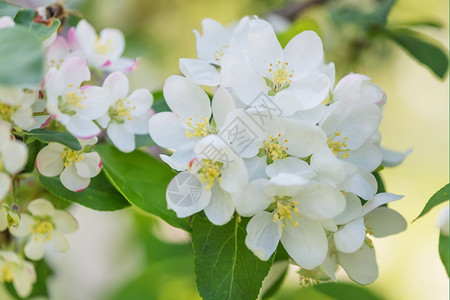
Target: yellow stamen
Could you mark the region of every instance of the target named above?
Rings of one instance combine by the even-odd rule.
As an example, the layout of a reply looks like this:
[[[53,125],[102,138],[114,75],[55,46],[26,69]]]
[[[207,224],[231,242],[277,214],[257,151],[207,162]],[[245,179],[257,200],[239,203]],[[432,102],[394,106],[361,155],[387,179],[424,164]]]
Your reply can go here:
[[[84,158],[82,154],[82,151],[75,151],[67,147],[66,147],[62,153],[61,154],[62,159],[63,157],[64,162],[64,166],[67,167],[71,166],[74,162],[78,162],[82,160]]]
[[[6,262],[3,266],[1,270],[1,274],[0,281],[5,283],[8,282],[12,282],[14,278],[12,269],[14,266],[15,265],[10,262]]]
[[[224,50],[229,47],[226,45],[225,45],[220,48],[220,49],[213,52],[214,59],[217,61],[220,61],[224,55],[225,54]]]
[[[44,220],[32,225],[31,224],[32,233],[33,235],[40,234],[44,235],[47,237],[45,238],[48,242],[51,238],[51,234],[54,229],[54,227],[52,223],[48,221]]]
[[[218,162],[214,162],[210,160],[206,159],[203,160],[203,165],[199,170],[198,172],[200,181],[204,183],[207,183],[206,188],[206,190],[211,190],[211,189],[213,185],[216,180],[221,181],[221,171],[223,164],[224,163]]]
[[[185,133],[188,138],[193,137],[200,137],[205,136],[209,134],[209,127],[210,129],[209,121],[206,117],[201,117],[199,122],[195,122],[195,124],[193,124],[193,122],[192,118],[188,118],[190,119],[185,123],[194,131],[186,131]]]
[[[126,120],[131,120],[135,118],[131,116],[131,112],[135,110],[137,106],[131,106],[131,104],[129,100],[125,97],[124,98],[120,98],[116,100],[114,105],[113,106],[110,111],[110,114],[112,118],[119,122],[122,122]]]
[[[291,197],[287,196],[281,197],[275,195],[276,205],[275,213],[274,215],[273,222],[278,222],[278,221],[282,222],[281,227],[285,229],[285,225],[290,226],[290,222],[294,227],[298,227],[299,223],[293,219],[293,213],[298,217],[300,217],[299,211],[297,207],[299,202],[295,201],[290,201]]]
[[[100,38],[97,35],[95,42],[94,48],[96,53],[103,55],[105,55],[108,53],[113,51],[114,49],[111,39],[107,39],[105,42],[101,42]]]
[[[83,99],[77,92],[73,91],[71,92],[66,92],[65,97],[66,95],[66,102],[73,106],[74,107],[81,109],[87,108],[86,107],[86,105],[80,103]],[[80,93],[83,94],[82,90]],[[70,85],[69,86],[70,88]]]
[[[348,137],[344,137],[344,138],[338,141],[333,140],[336,139],[334,138],[340,137],[341,133],[339,132],[335,132],[334,136],[328,138],[328,145],[330,149],[335,155],[337,158],[338,154],[338,153],[351,151],[349,150],[347,143]],[[343,153],[341,157],[344,159],[348,157],[350,155],[347,153]]]
[[[277,159],[283,159],[287,157],[287,152],[288,148],[284,147],[279,144],[279,138],[282,136],[279,133],[277,137],[273,137],[271,134],[269,137],[270,141],[265,141],[263,147],[266,153],[269,162],[272,162]],[[285,139],[284,141],[285,143],[289,140]]]
[[[18,107],[16,107],[2,103],[0,103],[0,118],[4,120],[9,121],[11,120],[12,116]]]
[[[294,70],[287,71],[288,62],[282,64],[279,60],[274,69],[272,64],[268,65],[270,66],[268,70],[272,74],[272,78],[269,80],[271,81],[269,86],[272,90],[268,93],[271,94],[275,94],[281,90],[288,87],[291,82],[291,80],[292,76],[293,78]]]

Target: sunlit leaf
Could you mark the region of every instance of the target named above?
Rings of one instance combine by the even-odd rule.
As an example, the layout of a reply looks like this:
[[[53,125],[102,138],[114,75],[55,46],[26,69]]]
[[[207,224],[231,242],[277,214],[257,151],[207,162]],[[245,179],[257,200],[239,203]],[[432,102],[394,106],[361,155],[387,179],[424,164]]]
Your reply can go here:
[[[449,192],[450,184],[447,184],[433,195],[428,201],[422,211],[419,215],[414,221],[421,217],[430,211],[433,207],[450,199],[449,196]]]
[[[44,129],[34,129],[28,132],[24,132],[28,139],[36,139],[42,142],[46,143],[53,142],[57,142],[66,146],[74,150],[81,150],[82,148],[79,142],[75,137],[70,134],[66,132],[57,132]]]
[[[259,293],[263,280],[267,275],[272,264],[274,256],[267,261],[261,261],[245,246],[246,226],[249,220],[243,218],[240,222],[237,216],[224,226],[216,226],[211,223],[205,218],[199,215],[195,215],[192,222],[192,239],[194,255],[195,272],[198,290],[203,299],[208,300],[235,299],[256,299]]]
[[[441,234],[439,240],[439,253],[442,263],[443,263],[446,270],[448,276],[450,276],[450,264],[449,260],[450,260],[449,242],[449,237],[445,235]]]

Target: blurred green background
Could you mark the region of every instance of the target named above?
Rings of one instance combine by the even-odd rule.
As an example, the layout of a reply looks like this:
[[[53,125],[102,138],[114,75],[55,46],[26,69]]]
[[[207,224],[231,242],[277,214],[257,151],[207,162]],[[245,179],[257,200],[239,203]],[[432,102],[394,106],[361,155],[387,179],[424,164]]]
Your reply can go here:
[[[391,206],[405,216],[410,226],[407,231],[398,235],[374,241],[380,270],[378,280],[367,288],[381,299],[405,300],[448,299],[449,281],[438,255],[438,242],[439,230],[436,225],[439,208],[414,223],[410,223],[419,213],[430,196],[449,181],[448,77],[442,81],[392,43],[381,39],[372,41],[353,57],[352,43],[358,35],[358,28],[350,26],[336,30],[325,9],[315,7],[304,12],[303,17],[318,21],[328,61],[334,60],[339,77],[350,71],[362,73],[369,76],[387,92],[388,99],[381,128],[384,147],[400,151],[413,148],[413,152],[402,165],[396,168],[386,168],[382,173],[388,191],[406,196]],[[115,299],[197,299],[191,249],[186,235],[168,227],[157,220],[140,215],[132,209],[111,213],[91,211],[82,207],[73,207],[81,229],[71,236],[71,249],[64,255],[52,254],[51,261],[56,273],[50,285],[54,299]],[[179,73],[178,59],[182,57],[196,57],[195,40],[192,29],[201,30],[200,20],[208,17],[227,24],[247,15],[263,15],[285,5],[286,1],[229,0],[225,1],[191,0],[130,0],[124,1],[89,0],[73,1],[70,5],[80,11],[97,30],[107,27],[115,27],[124,32],[127,40],[126,56],[141,58],[140,67],[129,76],[132,88],[160,89],[168,75]],[[448,22],[449,2],[445,0],[398,0],[387,23],[394,24],[420,20],[432,20],[442,24],[443,29],[422,26],[416,29],[436,38],[448,49]],[[334,299],[317,290],[300,290],[296,271],[293,267],[276,299]],[[378,2],[365,0],[345,2],[370,11]],[[350,282],[342,270],[338,277],[341,282]],[[365,299],[349,294],[344,299]]]

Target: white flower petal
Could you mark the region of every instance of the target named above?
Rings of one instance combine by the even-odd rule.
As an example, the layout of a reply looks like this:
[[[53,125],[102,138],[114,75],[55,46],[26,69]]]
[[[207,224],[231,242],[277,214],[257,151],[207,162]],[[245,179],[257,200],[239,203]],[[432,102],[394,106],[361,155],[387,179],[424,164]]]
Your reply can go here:
[[[44,255],[44,243],[39,239],[35,240],[34,238],[30,238],[29,242],[26,245],[24,249],[26,257],[32,260],[36,261],[42,259]]]
[[[195,59],[182,58],[179,62],[179,66],[182,73],[190,80],[196,84],[200,85],[213,86],[218,86],[221,81],[221,77],[219,71],[212,65],[208,62],[203,60]]]
[[[91,152],[89,153],[83,153],[83,159],[79,161],[74,164],[76,168],[77,172],[81,177],[90,178],[94,177],[100,173],[101,169],[101,160],[100,155],[96,152]]]
[[[162,147],[173,149],[176,149],[198,138],[194,137],[188,138],[186,134],[186,130],[182,123],[180,119],[175,113],[171,112],[161,112],[152,116],[149,120],[149,131],[150,135],[155,143]],[[160,129],[164,128],[164,130]]]
[[[280,239],[282,235],[281,222],[274,222],[273,214],[265,211],[262,211],[250,219],[246,229],[247,233],[246,237],[245,242],[247,246],[256,256],[262,260],[267,261],[271,256],[276,249]]]
[[[328,244],[325,232],[320,223],[316,221],[310,220],[305,217],[298,218],[294,216],[294,220],[298,222],[298,226],[289,225],[284,228],[282,238],[281,236],[281,241],[284,247],[292,259],[301,267],[310,270],[320,265],[324,262],[328,249]]]
[[[56,176],[60,174],[64,168],[64,162],[61,156],[63,149],[64,151],[64,146],[58,143],[50,143],[49,145],[41,149],[38,154],[36,158],[35,164],[37,169],[39,173],[45,176],[50,177]]]
[[[403,216],[394,210],[386,207],[379,207],[368,213],[364,218],[364,223],[367,228],[371,228],[373,232],[373,236],[379,238],[391,235],[396,234],[403,231],[407,229],[407,223]]]
[[[280,173],[291,173],[299,176],[306,179],[311,179],[316,175],[310,166],[304,161],[295,157],[287,157],[284,159],[277,159],[272,163],[266,167],[266,173],[268,177],[273,177]]]
[[[64,233],[71,233],[77,230],[78,228],[78,223],[77,221],[72,215],[65,211],[61,210],[55,210],[54,214],[52,216],[52,221],[55,225],[55,229],[59,232]]]
[[[134,133],[130,127],[125,123],[111,122],[107,129],[107,134],[115,146],[121,151],[126,153],[131,152],[135,149],[135,138]]]
[[[126,120],[127,125],[130,127],[134,134],[142,135],[146,135],[149,134],[149,120],[152,115],[154,115],[154,111],[151,109],[149,109],[145,111],[141,115],[137,116],[130,120]]]
[[[214,119],[218,128],[222,128],[223,124],[224,124],[228,114],[235,109],[235,103],[230,92],[226,89],[220,86],[215,92],[212,101],[212,108]]]
[[[201,21],[203,34],[201,36],[195,29],[194,32],[196,39],[197,53],[199,58],[213,64],[217,64],[220,65],[221,53],[225,53],[229,43],[229,34],[227,29],[223,25],[216,21],[210,18],[206,18]]]
[[[353,253],[348,254],[346,253],[338,252],[338,259],[341,265],[351,279],[356,282],[363,285],[372,283],[378,276],[378,267],[376,261],[375,252],[373,248],[370,248],[364,243],[361,249]]]
[[[345,191],[353,193],[361,197],[366,200],[372,200],[377,190],[377,182],[374,176],[369,172],[359,168],[349,163],[345,162],[344,164],[346,177],[344,181],[339,184],[340,188]]]
[[[7,229],[8,227],[8,219],[7,221],[8,214],[5,208],[4,207],[0,207],[0,231],[3,231]]]
[[[300,121],[287,121],[285,124],[286,132],[283,138],[287,139],[285,145],[289,150],[286,151],[291,155],[299,157],[306,157],[317,151],[321,148],[326,145],[327,138],[325,134],[318,126],[304,122]]]
[[[322,42],[319,36],[313,31],[303,31],[291,39],[284,49],[285,61],[289,63],[289,67],[294,68],[294,77],[301,76],[310,70],[318,66],[323,60],[323,47]]]
[[[249,179],[251,181],[257,179],[264,179],[268,178],[266,171],[267,166],[266,157],[261,157],[255,156],[253,157],[248,159],[244,159],[244,162],[248,171]]]
[[[198,86],[181,76],[175,75],[171,75],[166,81],[163,88],[164,97],[171,110],[179,116],[182,121],[186,122],[192,117],[198,116],[198,118],[203,117],[210,119],[211,113],[210,100],[206,93]]]
[[[83,107],[75,109],[77,113],[80,113],[86,116],[91,120],[96,119],[107,113],[109,107],[111,103],[111,97],[109,92],[103,88],[95,86],[90,86],[82,90],[84,99],[78,103]]]
[[[343,153],[348,153],[348,157],[344,159],[348,162],[353,163],[359,167],[369,172],[373,171],[381,164],[382,158],[382,154],[379,147],[371,143],[366,142],[362,146],[355,150],[349,151]]]
[[[362,209],[361,201],[357,196],[352,193],[345,193],[346,202],[347,202],[345,210],[340,214],[334,218],[336,224],[341,225],[348,223],[355,219],[359,217]]]
[[[83,190],[87,188],[89,186],[90,182],[90,178],[86,178],[79,176],[76,169],[77,168],[73,165],[70,166],[65,168],[61,174],[60,177],[61,183],[68,189],[72,191],[78,192]]]
[[[27,208],[29,212],[30,211],[33,216],[52,216],[55,210],[53,204],[49,201],[43,198],[38,198],[29,203]]]
[[[110,43],[111,47],[111,48],[106,55],[107,56],[109,60],[113,61],[119,58],[122,54],[125,48],[125,39],[122,32],[116,29],[112,28],[104,28],[100,33],[99,38],[99,42],[103,44],[105,44]]]
[[[264,191],[267,195],[272,197],[277,196],[295,196],[303,186],[309,182],[308,180],[296,175],[288,173],[281,173],[271,178],[267,186],[265,186]]]
[[[91,77],[87,62],[83,58],[79,57],[72,57],[63,62],[59,70],[64,80],[65,88],[72,84],[75,88],[80,86],[82,82],[90,80]]]
[[[236,211],[242,216],[247,217],[252,216],[260,212],[265,210],[273,201],[274,203],[274,198],[268,196],[263,192],[264,188],[268,183],[268,180],[264,179],[258,179],[251,182],[240,191],[233,195],[233,199],[236,205]]]
[[[76,39],[79,44],[84,52],[88,55],[89,55],[93,54],[96,37],[96,33],[94,28],[85,20],[81,20],[77,25],[75,31]]]
[[[269,89],[264,79],[253,67],[248,64],[241,64],[236,64],[232,67],[231,72],[232,77],[231,80],[231,89],[244,104],[248,104],[257,105],[258,96],[262,95],[267,98],[267,93]]]
[[[341,182],[345,179],[345,171],[343,163],[341,160],[337,159],[330,149],[326,146],[325,146],[313,154],[310,161],[310,164],[313,170],[318,174],[318,178],[327,182],[331,184],[335,184]]]
[[[211,191],[201,187],[201,183],[196,176],[187,172],[181,172],[174,177],[169,184],[166,193],[166,197],[168,208],[174,210],[179,218],[183,218],[194,214],[204,209],[209,204],[211,197]]]
[[[69,242],[65,236],[61,233],[57,231],[53,231],[51,237],[50,241],[52,245],[55,250],[62,253],[67,251],[69,247]]]
[[[270,62],[274,65],[279,61],[284,63],[283,51],[272,27],[268,22],[260,19],[256,19],[249,22],[249,31],[247,39],[248,56],[261,75],[268,78],[271,78],[270,67]]]
[[[65,124],[67,130],[76,137],[82,139],[89,139],[98,135],[102,132],[95,123],[91,119],[86,116],[79,114],[75,114],[69,118],[68,122],[69,123]]]
[[[364,241],[365,237],[365,233],[364,218],[359,218],[346,224],[337,231],[334,235],[334,240],[336,248],[340,251],[346,253],[352,253],[358,250],[362,245]]]
[[[24,266],[20,266],[14,273],[13,277],[13,285],[17,293],[20,297],[25,298],[29,296],[32,290],[32,279],[30,275],[28,274],[27,270]]]
[[[229,222],[233,216],[235,210],[235,206],[230,194],[221,188],[219,184],[213,184],[211,191],[211,199],[208,205],[203,209],[208,219],[214,224],[220,226],[225,224]]]
[[[404,152],[399,152],[391,150],[381,147],[382,158],[382,162],[383,166],[388,167],[394,167],[401,164],[404,160],[412,151],[412,149],[409,149]]]
[[[318,183],[312,182],[302,188],[294,198],[299,203],[298,208],[302,216],[306,216],[311,219],[318,220],[323,220],[330,219],[340,214],[345,209],[346,201],[340,190],[333,187],[326,183]]]
[[[330,246],[324,262],[320,267],[321,270],[326,274],[334,281],[336,282],[336,278],[335,274],[337,267],[336,258],[336,254],[331,252],[331,246]]]
[[[4,168],[11,174],[15,174],[22,170],[27,162],[28,156],[28,148],[21,142],[15,141],[8,143],[4,144],[1,148],[2,162],[3,160]]]
[[[35,222],[33,217],[26,213],[22,213],[21,216],[19,224],[17,227],[13,227],[9,229],[11,234],[14,236],[19,237],[23,237],[27,236],[31,234],[31,227]]]
[[[360,213],[360,216],[364,216],[375,209],[376,208],[380,206],[394,201],[402,199],[404,197],[403,195],[399,195],[388,193],[379,193],[373,197],[373,200],[366,202],[363,206]]]
[[[194,144],[195,143],[189,143],[184,145],[179,148],[170,156],[165,155],[161,154],[160,158],[172,168],[178,171],[183,171],[187,170],[189,162],[194,158],[195,158],[195,154],[193,150]]]
[[[127,98],[130,104],[129,104],[133,109],[131,112],[131,116],[135,117],[143,114],[149,110],[153,103],[153,95],[146,89],[137,89],[132,92]]]
[[[0,200],[4,198],[4,196],[8,193],[11,186],[11,181],[10,176],[5,173],[1,172],[0,173]]]

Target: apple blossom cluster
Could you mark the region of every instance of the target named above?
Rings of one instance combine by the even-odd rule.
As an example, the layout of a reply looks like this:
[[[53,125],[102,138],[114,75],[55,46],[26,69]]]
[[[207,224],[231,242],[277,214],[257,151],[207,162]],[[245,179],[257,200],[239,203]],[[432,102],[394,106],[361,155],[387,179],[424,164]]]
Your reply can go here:
[[[148,121],[152,113],[153,95],[146,89],[130,90],[126,75],[136,68],[138,60],[122,57],[125,46],[124,36],[119,30],[110,28],[104,29],[98,34],[87,21],[82,20],[74,27],[61,31],[61,35],[56,32],[42,42],[45,52],[44,75],[39,86],[14,86],[0,85],[0,231],[11,237],[10,245],[5,249],[0,250],[0,283],[12,283],[19,297],[28,297],[36,280],[34,265],[27,260],[37,261],[43,259],[47,243],[58,252],[68,251],[69,243],[64,234],[75,232],[78,227],[77,221],[67,211],[58,209],[47,199],[21,198],[19,191],[26,184],[34,165],[37,172],[46,177],[58,177],[62,185],[70,191],[78,192],[87,188],[92,178],[98,175],[102,167],[100,155],[92,148],[105,136],[122,152],[131,152],[136,148],[135,135],[148,135]],[[40,140],[39,147],[34,155],[29,154],[27,144],[34,142],[39,134],[46,134],[50,137],[65,133],[65,139]],[[0,29],[17,26],[11,16],[0,17]]]
[[[405,230],[406,222],[400,214],[387,207],[387,203],[401,199],[399,195],[377,192],[378,188],[373,172],[382,168],[383,160],[390,166],[398,164],[406,157],[381,148],[381,135],[379,129],[386,97],[382,89],[368,77],[360,74],[348,74],[335,85],[335,70],[333,62],[325,65],[322,42],[314,31],[302,31],[282,49],[272,26],[262,19],[244,17],[239,23],[227,28],[210,18],[202,21],[203,34],[195,31],[198,58],[180,58],[180,69],[184,76],[174,75],[167,79],[163,89],[164,97],[172,112],[157,112],[148,122],[151,137],[160,146],[171,150],[171,155],[161,155],[161,159],[179,173],[173,178],[166,191],[167,206],[181,219],[202,211],[213,224],[222,226],[238,215],[250,218],[246,230],[245,244],[260,260],[268,260],[281,243],[294,263],[301,267],[312,278],[326,278],[336,280],[335,273],[340,265],[351,279],[361,284],[369,284],[377,278],[378,271],[372,239],[391,235]],[[214,93],[211,97],[201,86]]]

